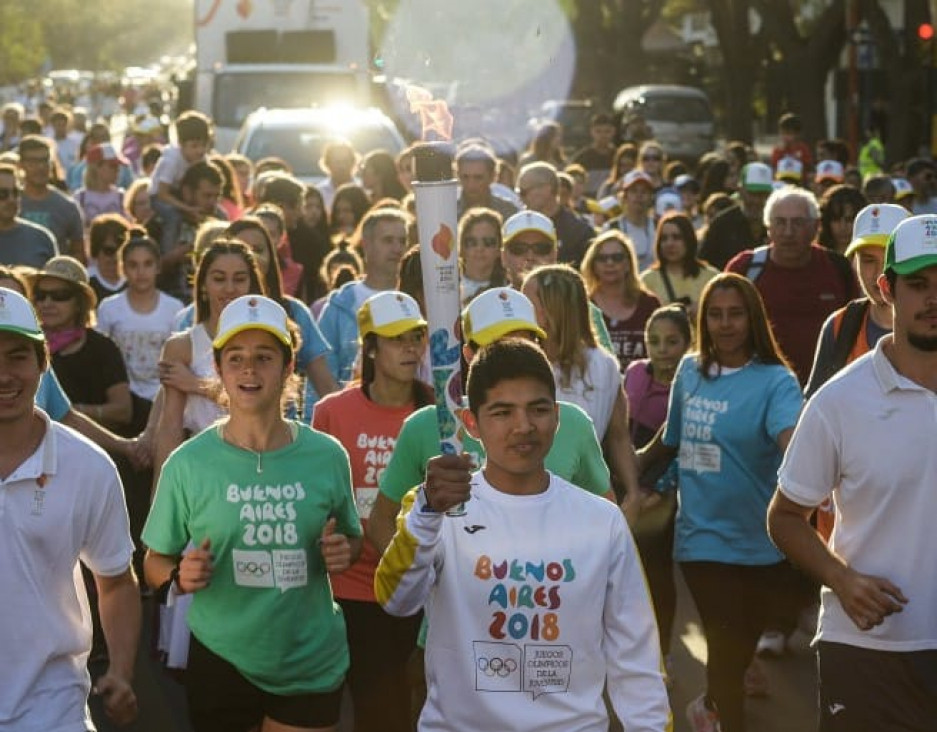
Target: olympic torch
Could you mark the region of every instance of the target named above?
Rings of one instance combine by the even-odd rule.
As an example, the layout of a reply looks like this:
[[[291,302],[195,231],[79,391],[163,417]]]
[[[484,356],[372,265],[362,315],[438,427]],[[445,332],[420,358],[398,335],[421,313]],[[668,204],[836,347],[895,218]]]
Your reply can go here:
[[[414,150],[415,172],[414,188],[421,256],[421,264],[429,334],[431,365],[441,452],[445,454],[461,454],[458,411],[462,407],[460,291],[457,237],[457,182],[453,176],[451,145],[441,142],[429,142],[418,145]],[[459,506],[448,511],[449,515],[462,515],[465,507]]]

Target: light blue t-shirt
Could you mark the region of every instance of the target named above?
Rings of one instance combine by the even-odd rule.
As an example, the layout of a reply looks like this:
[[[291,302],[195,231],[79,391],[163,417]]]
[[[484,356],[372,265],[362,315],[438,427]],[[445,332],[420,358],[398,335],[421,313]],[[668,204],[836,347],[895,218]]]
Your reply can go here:
[[[300,332],[301,344],[296,357],[298,374],[304,375],[308,364],[331,350],[309,309],[302,301],[285,294],[284,299],[290,319],[295,323]],[[320,398],[309,379],[304,379],[303,412],[302,419],[307,424],[311,423],[314,405]],[[178,312],[173,324],[174,332],[180,332],[186,330],[194,325],[194,305],[190,304]],[[298,417],[297,413],[287,413],[290,418]]]
[[[57,379],[50,365],[41,375],[38,387],[34,401],[36,405],[45,412],[55,421],[61,421],[71,409],[71,403]]]
[[[783,558],[768,537],[766,527],[767,507],[775,488],[782,455],[776,441],[780,433],[795,426],[802,404],[802,394],[795,375],[784,366],[753,363],[713,378],[702,378],[696,354],[683,358],[673,383],[663,444],[679,448],[679,508],[676,521],[674,557],[677,561],[710,561],[746,565],[764,565],[778,562]]]

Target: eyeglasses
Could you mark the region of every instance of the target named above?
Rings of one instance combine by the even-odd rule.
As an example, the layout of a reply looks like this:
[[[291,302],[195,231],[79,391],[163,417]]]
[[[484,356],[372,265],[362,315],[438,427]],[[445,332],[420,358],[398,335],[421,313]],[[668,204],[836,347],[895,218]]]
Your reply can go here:
[[[542,257],[552,254],[554,250],[554,243],[547,241],[541,241],[532,243],[528,242],[521,242],[516,240],[508,243],[505,247],[508,252],[514,256],[526,256],[532,254]]]
[[[466,248],[482,247],[491,249],[499,247],[499,242],[497,238],[492,236],[480,237],[468,236],[464,238],[464,244]]]
[[[662,155],[651,154],[647,154],[642,156],[642,161],[662,161]]]
[[[626,257],[625,252],[613,252],[615,253],[597,254],[594,258],[595,263],[621,263],[625,261]]]
[[[110,246],[102,246],[99,251],[99,255],[110,256],[114,256],[118,251],[118,247]]]
[[[785,230],[789,227],[794,230],[802,230],[808,226],[812,221],[811,219],[803,217],[785,218],[778,217],[776,218],[772,218],[770,222],[771,227],[780,230]]]
[[[11,199],[17,199],[20,195],[20,189],[16,187],[10,188],[0,188],[0,201],[5,201]]]
[[[40,303],[48,299],[58,303],[67,302],[75,297],[75,292],[70,289],[63,289],[49,290],[37,288],[33,293],[33,298],[36,303]]]

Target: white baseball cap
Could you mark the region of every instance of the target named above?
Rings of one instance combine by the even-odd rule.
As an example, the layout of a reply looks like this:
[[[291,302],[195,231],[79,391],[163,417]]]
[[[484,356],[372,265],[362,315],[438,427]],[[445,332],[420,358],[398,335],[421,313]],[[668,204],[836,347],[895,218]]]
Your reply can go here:
[[[664,189],[657,194],[655,202],[655,208],[656,214],[659,218],[669,211],[683,212],[682,198],[679,193],[672,189]]]
[[[257,329],[265,331],[273,335],[278,341],[291,348],[293,344],[288,324],[288,316],[284,308],[271,299],[260,295],[244,295],[227,304],[220,316],[217,334],[212,344],[214,349],[220,349],[234,336],[244,331]]]
[[[530,300],[522,293],[509,287],[499,287],[483,291],[472,300],[462,313],[462,325],[465,342],[473,342],[481,346],[485,346],[515,331],[532,331],[545,341],[547,334],[537,323],[534,307]]]
[[[505,245],[519,234],[530,231],[539,233],[548,238],[551,242],[556,243],[557,239],[555,227],[551,219],[542,213],[530,210],[522,210],[513,215],[505,221],[502,231],[502,241]]]
[[[815,175],[815,181],[820,182],[826,180],[834,181],[838,183],[844,181],[844,169],[842,164],[834,160],[822,160],[817,165]]]
[[[770,193],[773,189],[772,185],[773,179],[772,169],[766,164],[759,162],[753,162],[747,164],[742,168],[740,181],[741,187],[750,192],[766,192]]]
[[[655,186],[650,176],[642,170],[637,168],[628,172],[622,179],[619,187],[621,191],[625,191],[634,185],[641,183],[645,184],[653,190]]]
[[[803,165],[801,161],[795,157],[791,156],[785,156],[778,161],[776,170],[775,177],[780,180],[795,182],[800,182],[802,179],[803,169]]]
[[[902,206],[895,204],[871,204],[860,210],[855,219],[853,229],[852,239],[843,256],[849,257],[859,250],[869,246],[885,247],[889,236],[901,221],[909,217],[910,213]]]
[[[34,309],[28,300],[18,292],[7,288],[0,287],[0,331],[8,332],[23,336],[35,341],[44,341],[45,337],[40,325]]]
[[[394,337],[413,329],[426,326],[427,322],[422,316],[417,302],[411,296],[399,291],[384,291],[369,297],[358,310],[357,317],[360,338],[371,332],[384,337]]]
[[[890,270],[899,275],[908,275],[930,266],[937,266],[937,214],[926,214],[907,218],[900,222],[889,237],[886,246],[884,271]]]
[[[904,178],[896,178],[891,179],[893,185],[895,190],[895,200],[899,200],[909,195],[914,195],[914,189],[908,180]]]

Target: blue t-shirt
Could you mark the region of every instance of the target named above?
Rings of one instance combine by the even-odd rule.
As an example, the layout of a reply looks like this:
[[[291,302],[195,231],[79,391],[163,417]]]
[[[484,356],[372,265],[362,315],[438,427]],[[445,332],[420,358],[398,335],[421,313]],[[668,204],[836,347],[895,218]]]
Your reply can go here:
[[[36,405],[50,416],[54,421],[61,421],[71,409],[71,403],[57,379],[50,365],[41,375],[38,387],[34,401]]]
[[[696,354],[683,358],[673,382],[663,443],[679,449],[679,507],[676,523],[674,558],[679,561],[710,561],[746,565],[763,565],[778,562],[782,557],[766,533],[766,509],[773,493],[782,456],[776,441],[782,431],[795,426],[802,403],[802,394],[795,375],[787,367],[751,362],[742,368],[707,379],[700,374]]]

